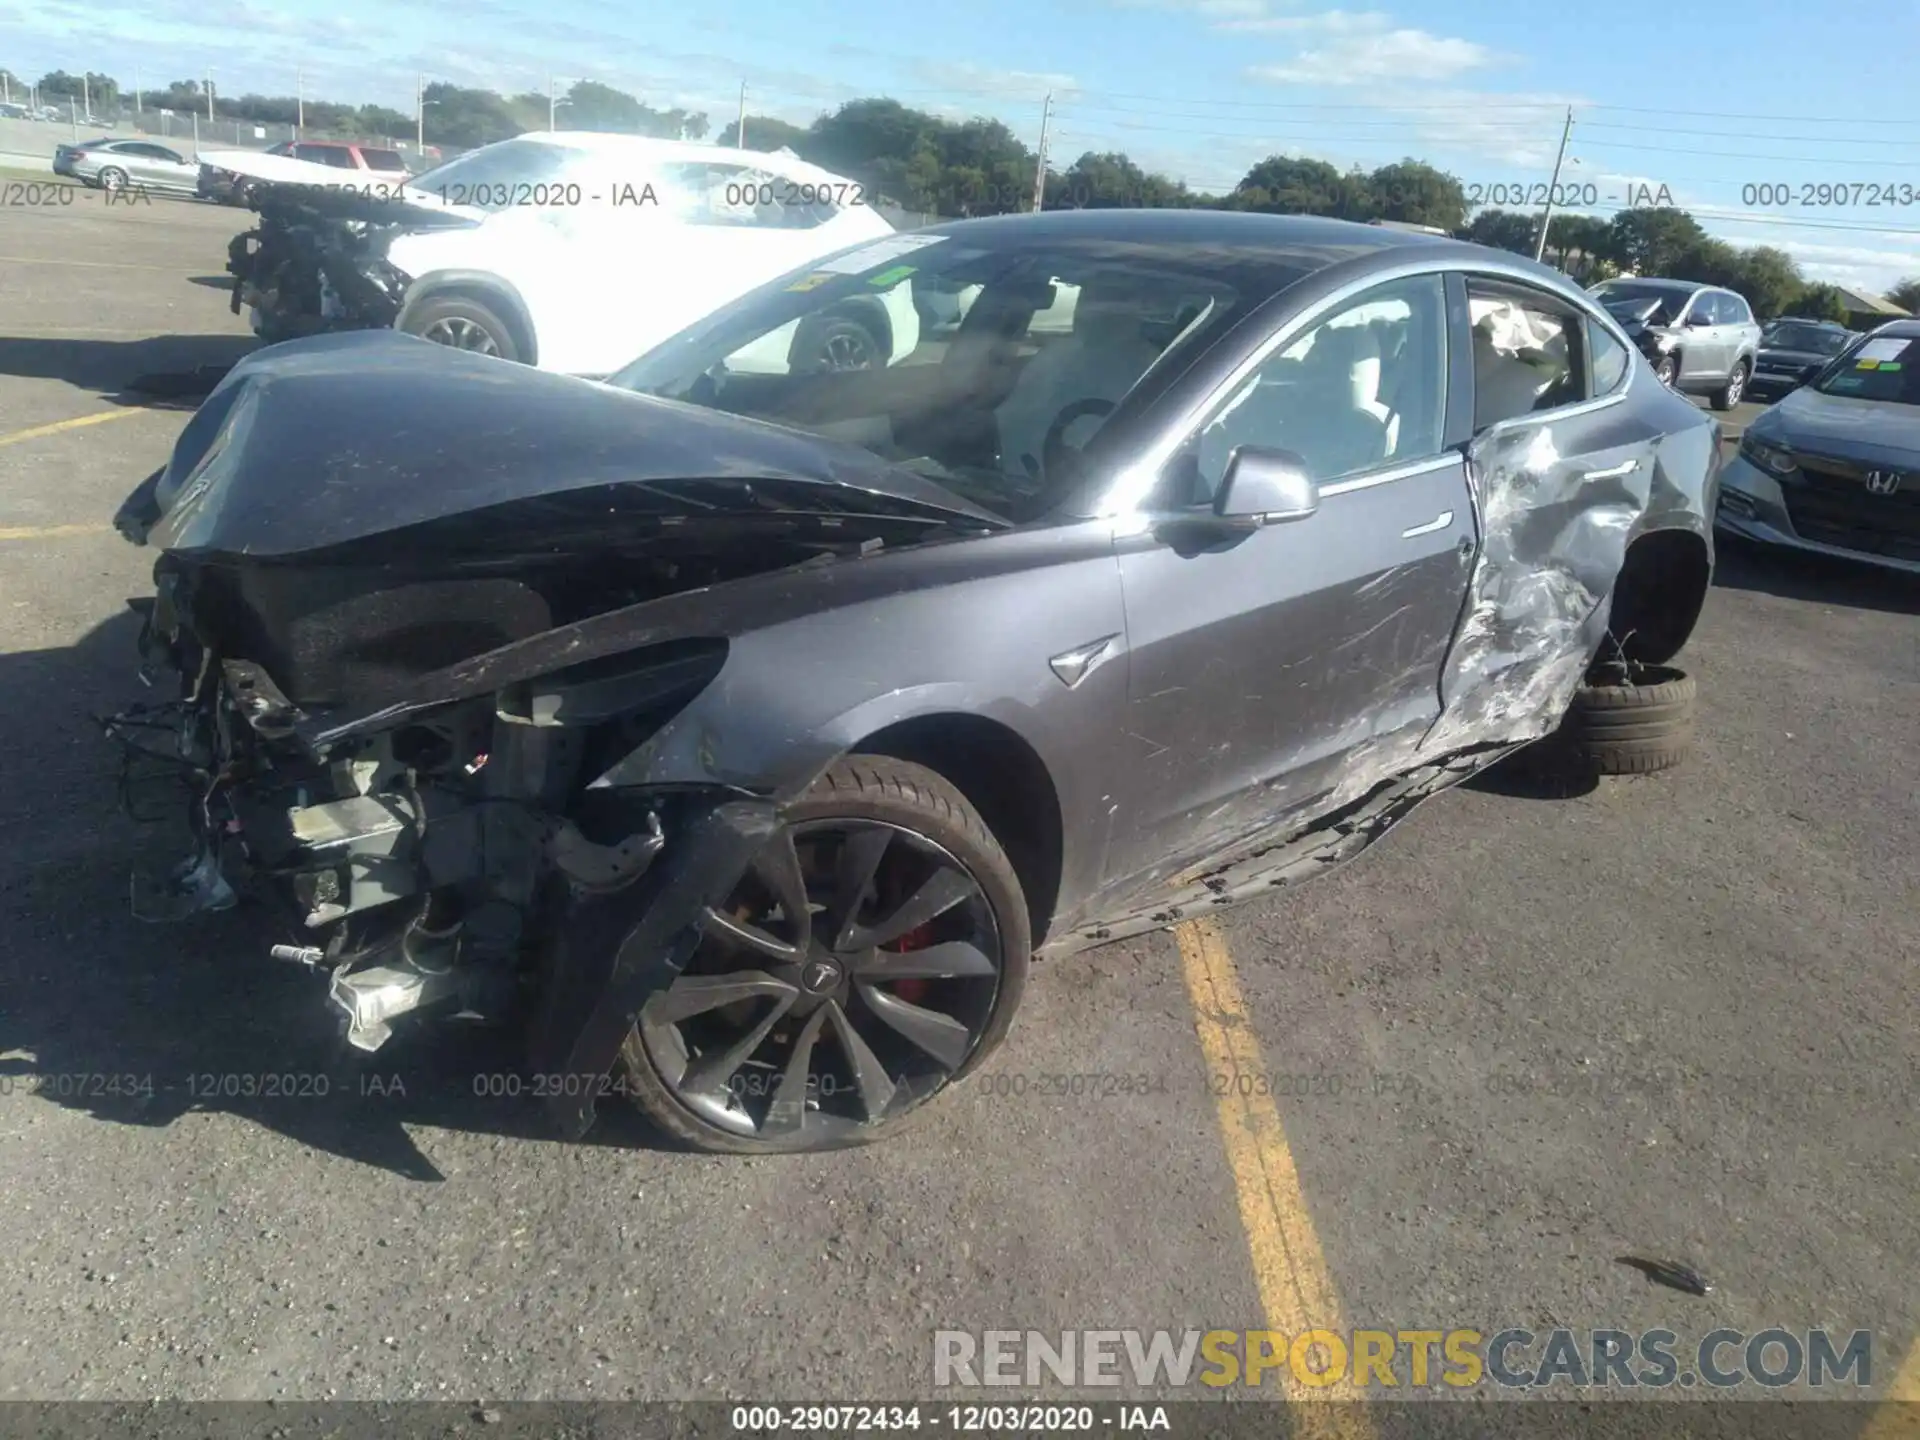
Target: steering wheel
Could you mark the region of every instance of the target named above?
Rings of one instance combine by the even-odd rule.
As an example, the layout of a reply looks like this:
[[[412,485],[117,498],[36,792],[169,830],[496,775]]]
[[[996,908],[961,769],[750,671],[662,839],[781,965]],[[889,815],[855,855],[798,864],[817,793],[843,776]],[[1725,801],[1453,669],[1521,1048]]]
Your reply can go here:
[[[1047,430],[1042,447],[1043,476],[1050,481],[1065,477],[1081,452],[1066,443],[1065,434],[1068,428],[1080,419],[1111,414],[1116,407],[1114,402],[1098,398],[1088,398],[1073,402],[1060,411]]]

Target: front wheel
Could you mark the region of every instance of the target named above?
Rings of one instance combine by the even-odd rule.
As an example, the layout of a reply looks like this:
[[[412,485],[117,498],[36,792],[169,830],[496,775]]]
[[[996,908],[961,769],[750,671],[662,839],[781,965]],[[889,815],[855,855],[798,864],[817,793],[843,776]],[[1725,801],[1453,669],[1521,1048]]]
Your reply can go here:
[[[429,298],[403,319],[402,331],[448,347],[518,362],[524,358],[512,330],[498,313],[483,303],[463,296]]]
[[[96,177],[98,185],[107,192],[116,193],[124,189],[128,183],[128,177],[125,171],[117,167],[109,166],[102,169]]]
[[[1671,389],[1676,385],[1678,366],[1675,356],[1665,355],[1660,358],[1655,367],[1655,374],[1662,384]]]
[[[884,757],[853,756],[836,763],[787,811],[783,827],[725,902],[707,911],[702,939],[681,976],[648,1000],[622,1049],[620,1069],[636,1106],[668,1134],[700,1150],[734,1154],[813,1151],[870,1143],[905,1128],[941,1092],[968,1073],[1005,1038],[1024,987],[1031,943],[1028,916],[1018,880],[1000,845],[965,797],[941,776],[920,766]]]
[[[870,370],[886,364],[886,348],[874,331],[860,321],[846,316],[828,315],[802,325],[796,335],[790,356],[790,370],[795,373],[811,373]]]
[[[1733,409],[1744,396],[1748,382],[1749,368],[1747,362],[1742,361],[1737,364],[1725,383],[1710,396],[1710,403],[1715,411],[1727,411]]]

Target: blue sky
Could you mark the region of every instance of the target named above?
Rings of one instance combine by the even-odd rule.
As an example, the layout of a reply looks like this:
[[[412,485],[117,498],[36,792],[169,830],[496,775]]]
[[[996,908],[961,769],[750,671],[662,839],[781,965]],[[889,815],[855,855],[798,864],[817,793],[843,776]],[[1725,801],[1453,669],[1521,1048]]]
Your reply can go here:
[[[881,92],[946,114],[994,114],[1037,142],[1043,95],[1056,95],[1055,163],[1089,149],[1117,149],[1206,189],[1229,186],[1254,159],[1279,151],[1371,166],[1411,154],[1483,187],[1544,182],[1568,104],[1576,109],[1565,182],[1591,183],[1603,198],[1661,185],[1727,240],[1782,245],[1814,276],[1874,290],[1920,270],[1920,0],[1812,5],[1770,0],[1715,7],[1619,0],[1602,7],[1493,0],[1337,10],[1295,0],[980,0],[877,4],[870,0],[419,0],[404,6],[349,0],[305,7],[268,0],[0,0],[0,64],[26,74],[87,68],[154,81],[211,71],[218,91],[290,93],[302,68],[311,93],[410,108],[414,75],[510,90],[545,90],[549,76],[605,79],[658,105],[685,104],[730,119],[744,80],[750,110],[802,121],[844,99]],[[1747,186],[1808,184],[1909,186],[1910,204],[1766,205]]]

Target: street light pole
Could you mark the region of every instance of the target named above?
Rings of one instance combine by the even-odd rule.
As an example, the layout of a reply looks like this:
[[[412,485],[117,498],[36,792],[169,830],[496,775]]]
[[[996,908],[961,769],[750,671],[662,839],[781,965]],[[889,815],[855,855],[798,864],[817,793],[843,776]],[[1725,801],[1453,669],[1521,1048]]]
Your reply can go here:
[[[1048,91],[1043,108],[1043,121],[1040,135],[1039,150],[1034,190],[1033,209],[1036,214],[1042,210],[1047,167],[1047,155],[1053,98],[1052,93]]]
[[[303,138],[304,126],[304,70],[298,70],[296,80],[297,105],[296,118],[296,138]]]
[[[424,77],[416,75],[416,143],[418,152],[424,155]]]
[[[745,149],[746,89],[746,84],[743,79],[740,86],[735,149]]]
[[[1554,198],[1557,193],[1558,184],[1573,120],[1573,111],[1570,105],[1567,112],[1561,140],[1545,202],[1541,224],[1534,257],[1537,262],[1543,259],[1554,207]]]
[[[207,117],[210,123],[215,119],[214,104],[214,88],[212,78],[210,74],[205,77],[207,104]]]

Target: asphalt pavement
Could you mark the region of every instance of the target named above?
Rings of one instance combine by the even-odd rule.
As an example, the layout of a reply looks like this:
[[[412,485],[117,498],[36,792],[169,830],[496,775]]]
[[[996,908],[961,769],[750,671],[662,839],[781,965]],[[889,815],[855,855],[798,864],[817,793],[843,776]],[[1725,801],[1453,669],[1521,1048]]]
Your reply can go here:
[[[1920,954],[1920,587],[1891,576],[1728,552],[1687,662],[1702,685],[1699,751],[1681,770],[1551,799],[1495,779],[1438,799],[1344,872],[1217,920],[1039,967],[1006,1049],[920,1128],[881,1147],[815,1158],[739,1161],[676,1154],[617,1112],[583,1145],[556,1143],[530,1100],[483,1093],[512,1059],[489,1037],[442,1030],[352,1070],[314,978],[266,958],[270,936],[244,917],[146,928],[127,913],[127,875],[157,833],[118,814],[110,752],[90,720],[136,691],[124,597],[144,593],[149,559],[107,529],[119,500],[163,459],[188,415],[127,393],[135,375],[233,359],[251,343],[216,283],[240,214],[184,201],[110,208],[95,199],[0,214],[0,1214],[0,1398],[902,1399],[929,1395],[935,1330],[1353,1328],[1871,1329],[1877,1396],[1888,1389],[1920,1330],[1915,956]],[[1687,1262],[1713,1283],[1705,1297],[1654,1284],[1618,1258],[1649,1253]],[[1146,1094],[1069,1093],[1046,1076],[1158,1076]],[[1266,1080],[1238,1110],[1218,1082],[1223,1054]],[[269,1076],[303,1076],[290,1094],[258,1094]]]

